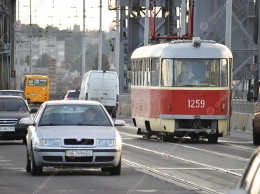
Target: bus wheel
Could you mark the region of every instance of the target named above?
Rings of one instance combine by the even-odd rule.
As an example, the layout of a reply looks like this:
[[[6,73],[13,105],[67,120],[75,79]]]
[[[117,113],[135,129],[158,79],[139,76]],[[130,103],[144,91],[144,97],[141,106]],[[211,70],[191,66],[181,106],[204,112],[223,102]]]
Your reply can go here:
[[[213,135],[209,135],[208,140],[209,143],[217,143],[218,141],[218,135],[216,134],[211,134]]]

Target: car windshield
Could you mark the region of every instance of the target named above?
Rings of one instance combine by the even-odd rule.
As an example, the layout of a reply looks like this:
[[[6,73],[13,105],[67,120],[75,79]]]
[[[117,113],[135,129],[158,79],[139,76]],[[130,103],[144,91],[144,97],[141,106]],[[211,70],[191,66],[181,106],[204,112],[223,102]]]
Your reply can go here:
[[[14,98],[16,99],[11,98],[7,99],[1,98],[0,101],[0,111],[23,111],[27,112],[28,110],[28,109],[23,100],[21,99]]]
[[[17,96],[21,96],[25,101],[26,99],[26,98],[23,92],[9,91],[0,91],[0,95],[4,95]]]
[[[102,107],[98,106],[76,105],[47,105],[41,117],[39,124],[39,126],[65,125],[72,125],[93,126],[112,126],[108,116],[105,112]]]

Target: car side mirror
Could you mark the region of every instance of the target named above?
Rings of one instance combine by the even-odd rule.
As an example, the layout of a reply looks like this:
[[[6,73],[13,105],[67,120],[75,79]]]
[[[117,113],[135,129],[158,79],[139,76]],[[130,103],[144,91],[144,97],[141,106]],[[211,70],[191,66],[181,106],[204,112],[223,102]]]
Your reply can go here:
[[[118,119],[114,121],[114,125],[117,126],[124,126],[125,125],[125,121],[123,120],[118,120]]]

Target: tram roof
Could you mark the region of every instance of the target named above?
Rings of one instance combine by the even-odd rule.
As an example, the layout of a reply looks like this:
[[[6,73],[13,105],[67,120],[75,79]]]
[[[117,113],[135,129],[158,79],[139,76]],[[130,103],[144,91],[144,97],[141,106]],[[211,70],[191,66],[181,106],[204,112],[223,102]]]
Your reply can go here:
[[[210,41],[201,41],[201,43],[199,47],[195,47],[194,48],[193,43],[190,39],[190,41],[183,41],[181,42],[175,41],[168,43],[164,43],[152,45],[145,46],[137,48],[132,54],[131,59],[144,58],[233,58],[232,55],[231,51],[224,45]]]

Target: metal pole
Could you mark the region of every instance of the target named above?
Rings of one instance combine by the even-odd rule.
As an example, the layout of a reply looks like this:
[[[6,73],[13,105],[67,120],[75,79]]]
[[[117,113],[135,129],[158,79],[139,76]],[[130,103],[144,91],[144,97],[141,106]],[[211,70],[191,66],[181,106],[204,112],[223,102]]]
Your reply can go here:
[[[149,30],[149,14],[148,16],[149,10],[149,6],[150,0],[146,0],[146,10],[145,21],[144,36],[144,46],[148,45]]]
[[[32,19],[31,16],[31,0],[30,1],[30,51],[29,62],[30,72],[30,76],[32,73],[32,29],[31,24],[32,26],[31,19]]]
[[[82,45],[82,78],[84,75],[85,71],[85,67],[86,65],[85,66],[86,51],[86,46],[85,48],[86,44],[86,40],[85,25],[85,0],[83,0],[83,30]]]
[[[226,24],[225,39],[225,44],[230,50],[231,48],[231,42],[232,26],[232,0],[226,0]]]
[[[182,0],[181,9],[181,33],[180,35],[182,36],[186,34],[186,3],[185,5],[186,1],[187,0]]]
[[[118,75],[119,76],[120,76],[119,72],[120,64],[119,66],[120,58],[119,54],[120,46],[120,36],[119,21],[119,8],[120,8],[119,4],[119,0],[117,1],[115,2],[117,2],[116,9],[116,30],[115,45],[115,63],[116,71]]]
[[[99,45],[98,60],[98,70],[101,70],[102,68],[102,0],[100,0],[100,18],[99,33]]]

